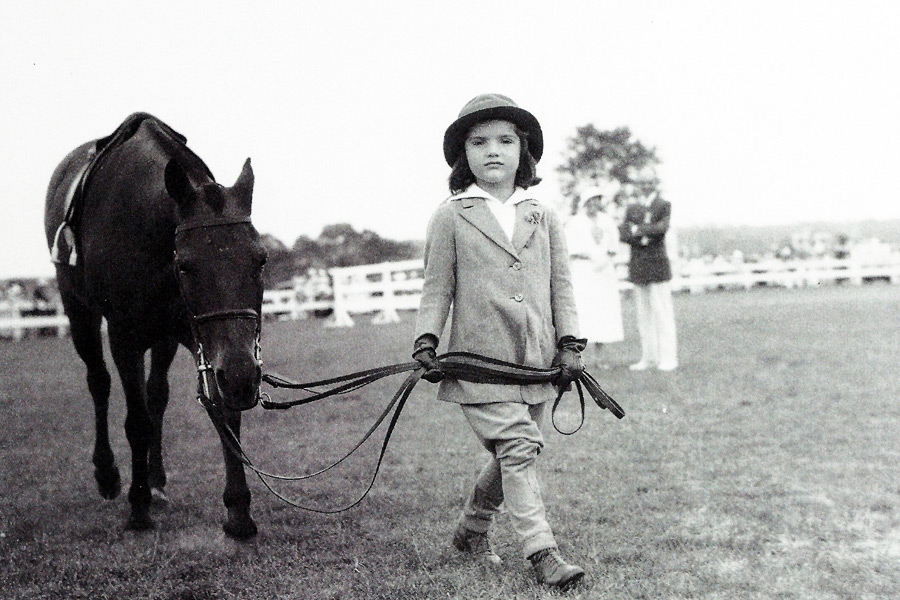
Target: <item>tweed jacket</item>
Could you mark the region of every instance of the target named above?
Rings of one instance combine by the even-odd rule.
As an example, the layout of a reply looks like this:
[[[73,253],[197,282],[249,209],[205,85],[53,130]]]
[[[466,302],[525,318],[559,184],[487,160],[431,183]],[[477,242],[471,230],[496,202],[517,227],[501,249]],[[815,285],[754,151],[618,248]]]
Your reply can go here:
[[[513,237],[509,239],[483,198],[464,194],[450,197],[435,211],[428,226],[424,257],[425,271],[422,295],[416,325],[416,337],[430,333],[440,339],[449,314],[451,320],[447,351],[467,351],[510,362],[544,368],[550,367],[560,338],[566,335],[579,336],[579,327],[573,296],[565,238],[557,215],[536,200],[526,199],[517,204]],[[439,400],[461,403],[521,402],[537,404],[557,396],[552,384],[521,386],[464,382],[446,377],[438,386]]]
[[[620,239],[630,246],[629,280],[636,285],[644,285],[672,280],[671,266],[667,254],[665,244],[665,235],[669,228],[671,205],[668,201],[656,198],[647,206],[639,202],[632,203],[627,206],[624,220],[620,228]]]

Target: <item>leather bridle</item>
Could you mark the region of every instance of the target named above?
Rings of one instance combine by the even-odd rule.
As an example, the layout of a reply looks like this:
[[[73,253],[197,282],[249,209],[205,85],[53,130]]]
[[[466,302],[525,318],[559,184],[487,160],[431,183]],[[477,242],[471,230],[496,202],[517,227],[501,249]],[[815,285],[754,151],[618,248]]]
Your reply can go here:
[[[203,345],[203,338],[201,334],[200,325],[212,321],[244,319],[255,321],[256,335],[254,357],[261,369],[263,362],[261,356],[261,313],[251,308],[234,308],[217,310],[199,314],[194,313],[189,300],[185,293],[185,287],[178,264],[178,258],[176,249],[173,263],[180,294],[188,310],[188,318],[192,334],[197,344],[198,402],[208,409],[214,405],[211,391],[213,387],[209,381],[213,368],[206,357]],[[245,224],[251,224],[251,217],[218,217],[200,221],[177,225],[175,232],[176,238],[180,234],[191,230]]]

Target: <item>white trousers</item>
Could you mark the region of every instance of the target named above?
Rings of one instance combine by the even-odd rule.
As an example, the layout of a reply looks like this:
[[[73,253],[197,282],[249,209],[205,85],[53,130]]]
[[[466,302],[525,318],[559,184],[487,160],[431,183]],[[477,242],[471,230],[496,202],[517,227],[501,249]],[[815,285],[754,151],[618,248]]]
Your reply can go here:
[[[669,281],[644,285],[635,285],[634,289],[636,305],[637,322],[641,343],[642,356],[640,361],[652,365],[677,365],[677,342],[671,288]]]

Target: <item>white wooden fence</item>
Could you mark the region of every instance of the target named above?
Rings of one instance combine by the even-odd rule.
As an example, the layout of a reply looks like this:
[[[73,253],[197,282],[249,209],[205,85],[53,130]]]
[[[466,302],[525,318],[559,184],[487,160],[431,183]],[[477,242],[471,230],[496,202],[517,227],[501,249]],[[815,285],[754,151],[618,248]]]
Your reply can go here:
[[[5,300],[0,302],[0,337],[7,337],[17,341],[23,339],[27,331],[45,329],[55,329],[58,336],[65,336],[68,332],[69,323],[60,304],[40,304],[23,300]]]
[[[857,286],[869,280],[883,279],[895,284],[900,283],[900,255],[894,254],[875,261],[859,261],[847,259],[816,259],[783,261],[774,259],[755,263],[732,263],[724,261],[714,261],[710,263],[690,262],[683,265],[672,282],[673,290],[695,293],[710,290],[733,288],[749,289],[761,285],[797,288],[845,281]]]
[[[312,279],[298,278],[290,289],[267,290],[264,294],[262,314],[265,318],[300,319],[319,311],[333,311],[329,326],[353,326],[353,315],[371,315],[374,323],[399,322],[399,310],[417,310],[422,289],[423,267],[421,259],[333,269]],[[672,285],[673,291],[695,293],[724,289],[749,289],[756,286],[773,286],[796,288],[839,282],[859,285],[872,280],[883,280],[900,285],[900,254],[894,254],[862,260],[844,259],[792,260],[788,261],[773,260],[755,263],[733,263],[722,260],[709,262],[695,261],[678,263]],[[31,314],[36,307],[33,303],[2,301],[0,305],[0,336],[20,340],[32,329],[56,329],[57,335],[62,336],[68,333],[68,322],[60,306],[38,315]],[[631,284],[624,280],[625,269],[621,268],[620,290],[630,290]]]
[[[424,274],[423,264],[421,259],[335,269],[330,271],[332,277],[334,298],[334,326],[352,326],[354,322],[350,314],[362,314],[375,312],[373,323],[387,323],[399,321],[398,310],[417,310],[421,294]]]
[[[773,286],[795,288],[842,282],[859,285],[872,280],[884,280],[900,285],[900,254],[893,254],[876,260],[859,261],[830,259],[785,261],[775,260],[757,263],[687,262],[681,265],[672,281],[672,291],[698,293],[721,289],[749,289],[756,286]],[[332,326],[351,326],[355,323],[350,315],[373,314],[373,323],[396,322],[399,318],[397,310],[417,310],[422,287],[423,267],[420,259],[330,270],[334,293]],[[628,269],[621,268],[620,288],[623,292],[633,285],[624,279]]]

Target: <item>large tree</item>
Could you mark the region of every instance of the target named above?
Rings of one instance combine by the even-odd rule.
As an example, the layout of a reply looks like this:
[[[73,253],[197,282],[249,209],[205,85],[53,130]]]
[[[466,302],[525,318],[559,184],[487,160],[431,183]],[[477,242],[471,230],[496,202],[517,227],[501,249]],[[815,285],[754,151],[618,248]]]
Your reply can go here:
[[[632,133],[628,127],[621,127],[611,130],[599,130],[592,123],[576,128],[576,134],[568,139],[567,148],[563,155],[564,161],[557,169],[560,181],[562,196],[573,202],[578,194],[579,188],[592,183],[603,177],[613,178],[624,184],[629,182],[629,167],[640,169],[648,165],[656,166],[659,162],[655,148],[645,146],[641,141],[632,138]],[[620,192],[614,200],[619,205],[625,200],[624,192]]]

